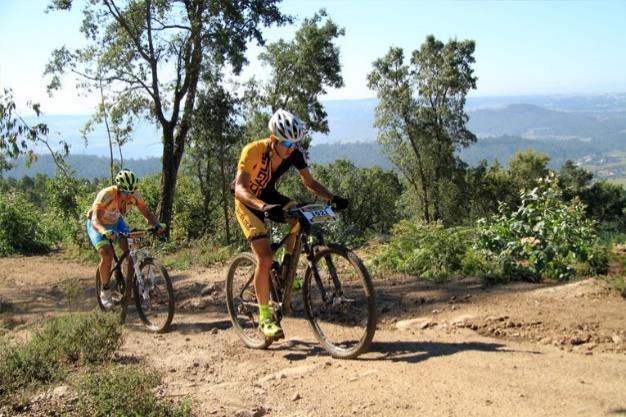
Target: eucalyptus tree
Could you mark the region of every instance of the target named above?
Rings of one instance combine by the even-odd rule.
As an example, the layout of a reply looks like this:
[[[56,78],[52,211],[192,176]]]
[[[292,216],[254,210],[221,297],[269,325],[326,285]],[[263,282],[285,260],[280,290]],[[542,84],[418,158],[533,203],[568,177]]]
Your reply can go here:
[[[231,241],[230,227],[232,220],[230,200],[232,200],[229,184],[235,175],[235,163],[238,157],[236,153],[242,132],[242,126],[239,119],[240,111],[240,100],[228,90],[219,80],[219,74],[215,73],[206,76],[205,86],[200,94],[190,138],[189,164],[193,175],[197,178],[203,198],[203,214],[207,220],[206,225],[207,229],[213,226],[215,222],[210,220],[217,217],[215,214],[216,208],[220,208],[223,222],[224,237],[227,243]]]
[[[379,102],[376,108],[375,126],[379,129],[378,140],[417,196],[420,214],[424,222],[441,219],[444,209],[441,204],[455,188],[459,187],[465,165],[455,155],[455,151],[476,141],[476,136],[466,128],[468,117],[464,111],[465,99],[468,92],[476,87],[477,78],[473,74],[475,42],[469,40],[463,41],[451,40],[445,44],[429,35],[419,49],[412,52],[410,62],[406,64],[403,49],[392,47],[386,55],[373,63],[373,69],[368,75],[368,86],[378,94]]]
[[[246,62],[245,54],[247,43],[253,39],[260,44],[264,42],[260,27],[291,22],[290,18],[282,14],[277,6],[280,0],[88,0],[83,2],[84,21],[80,29],[87,41],[87,47],[72,51],[62,47],[54,51],[45,72],[52,76],[49,89],[59,88],[62,73],[73,70],[82,74],[83,88],[93,88],[93,82],[99,78],[115,89],[117,107],[157,122],[161,128],[163,145],[160,196],[157,212],[160,222],[170,224],[177,176],[191,125],[201,71],[206,61],[230,64],[234,73],[239,73]],[[69,10],[74,2],[70,0],[53,0],[50,8],[54,10]]]
[[[327,114],[318,98],[327,92],[327,88],[338,88],[344,85],[341,70],[339,49],[334,43],[337,38],[345,34],[345,30],[337,26],[328,16],[326,11],[322,9],[310,18],[305,18],[302,24],[291,41],[282,40],[269,44],[259,57],[262,63],[270,68],[270,78],[265,83],[250,79],[244,99],[244,106],[247,123],[247,135],[250,140],[257,135],[267,131],[266,126],[270,115],[280,107],[298,115],[304,122],[308,131],[328,133]]]

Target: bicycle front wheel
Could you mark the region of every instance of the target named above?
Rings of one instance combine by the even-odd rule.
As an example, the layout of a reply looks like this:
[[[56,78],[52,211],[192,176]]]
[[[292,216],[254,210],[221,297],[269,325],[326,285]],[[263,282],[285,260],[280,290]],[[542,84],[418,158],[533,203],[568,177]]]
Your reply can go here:
[[[140,274],[135,276],[134,283],[134,295],[136,308],[141,321],[152,331],[159,333],[167,331],[173,319],[175,308],[175,304],[173,286],[167,270],[157,261],[153,258],[146,258],[138,261]]]
[[[236,256],[229,267],[226,283],[226,294],[228,311],[235,331],[244,344],[251,348],[262,349],[266,348],[270,345],[271,341],[267,340],[258,329],[259,321],[257,300],[253,281],[256,267],[256,261],[254,255],[248,252],[244,252]]]
[[[374,287],[368,272],[358,257],[347,248],[337,245],[321,246],[316,252],[313,264],[306,270],[303,291],[305,309],[315,336],[322,345],[333,357],[346,359],[353,358],[367,350],[374,335],[377,317]]]

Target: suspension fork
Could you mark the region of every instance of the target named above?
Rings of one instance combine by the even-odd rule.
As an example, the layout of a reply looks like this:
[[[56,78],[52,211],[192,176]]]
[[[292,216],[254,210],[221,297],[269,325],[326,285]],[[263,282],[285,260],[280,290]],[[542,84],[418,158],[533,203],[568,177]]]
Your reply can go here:
[[[333,301],[328,299],[327,292],[316,265],[314,262],[314,252],[313,247],[309,247],[305,242],[305,249],[309,263],[310,268],[323,301],[326,303]],[[330,255],[324,256],[324,261],[326,262],[327,268],[333,282],[334,290],[332,298],[343,295],[341,284],[338,278],[337,271]],[[323,245],[323,238],[319,238],[319,242]]]

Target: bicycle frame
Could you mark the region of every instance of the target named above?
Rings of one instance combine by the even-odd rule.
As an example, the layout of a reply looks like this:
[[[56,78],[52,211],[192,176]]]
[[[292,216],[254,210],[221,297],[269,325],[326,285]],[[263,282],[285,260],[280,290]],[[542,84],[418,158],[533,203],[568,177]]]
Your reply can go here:
[[[132,262],[132,267],[125,273],[128,273],[132,269],[133,276],[131,282],[134,280],[141,280],[140,284],[143,284],[143,278],[140,271],[138,270],[140,258],[143,259],[153,259],[153,257],[144,249],[140,247],[133,247],[133,239],[139,238],[144,236],[133,236],[133,234],[149,232],[153,233],[153,229],[140,229],[131,231],[128,233],[120,234],[120,238],[127,240],[129,249],[127,251],[123,251],[122,256],[118,258],[113,241],[108,241],[112,249],[115,264],[111,271],[113,273],[116,271],[120,272],[124,277],[124,271],[121,270],[122,261],[128,257],[130,262]],[[138,256],[139,253],[142,256]]]
[[[281,300],[279,305],[282,315],[288,315],[291,311],[291,298],[293,291],[293,283],[297,270],[298,263],[301,255],[305,254],[317,285],[324,300],[326,300],[326,291],[321,283],[321,279],[313,261],[314,257],[313,247],[324,243],[321,232],[314,237],[318,240],[311,246],[307,238],[311,236],[312,226],[307,220],[295,214],[296,209],[288,210],[288,212],[291,216],[298,219],[300,225],[300,229],[296,236],[296,240],[287,270],[287,275],[284,281],[277,280],[276,284],[280,287],[278,290],[274,288],[274,283],[270,275],[270,291],[274,293],[275,300]],[[330,257],[326,257],[326,261],[336,289],[341,289],[334,266]],[[279,248],[284,245],[290,235],[289,233],[284,236],[280,242],[271,244],[273,256]],[[280,290],[283,293],[281,298]]]

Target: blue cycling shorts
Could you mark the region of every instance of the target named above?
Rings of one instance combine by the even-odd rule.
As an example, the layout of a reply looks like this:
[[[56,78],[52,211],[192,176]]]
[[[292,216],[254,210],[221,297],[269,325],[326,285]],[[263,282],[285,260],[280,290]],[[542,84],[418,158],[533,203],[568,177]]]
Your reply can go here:
[[[108,240],[101,234],[93,228],[92,223],[90,218],[86,222],[86,227],[90,240],[92,244],[97,250],[104,246],[108,244]],[[118,233],[128,233],[128,226],[121,216],[116,224],[106,225],[102,225],[108,230],[112,230]],[[119,240],[119,236],[117,236],[115,241]]]

